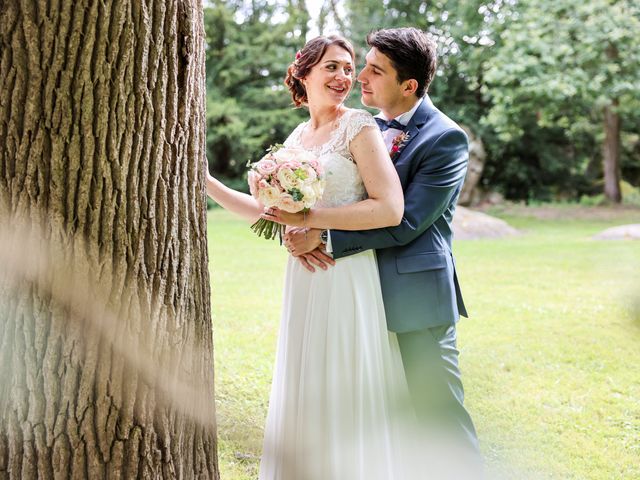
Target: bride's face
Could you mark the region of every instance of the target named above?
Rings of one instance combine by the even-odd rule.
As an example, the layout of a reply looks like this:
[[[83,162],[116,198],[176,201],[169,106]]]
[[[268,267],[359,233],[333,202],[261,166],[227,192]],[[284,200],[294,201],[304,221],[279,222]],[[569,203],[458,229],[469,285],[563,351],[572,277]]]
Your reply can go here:
[[[349,52],[336,45],[331,45],[327,49],[318,64],[311,68],[310,72],[302,81],[306,90],[309,105],[316,104],[314,105],[326,104],[337,105],[343,103],[347,97],[353,84],[354,76],[353,60]]]

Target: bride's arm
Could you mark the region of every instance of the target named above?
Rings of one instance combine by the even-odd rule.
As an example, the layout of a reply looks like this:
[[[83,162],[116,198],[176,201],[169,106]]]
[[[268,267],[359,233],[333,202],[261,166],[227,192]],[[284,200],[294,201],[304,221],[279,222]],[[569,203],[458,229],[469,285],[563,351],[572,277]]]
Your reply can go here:
[[[207,193],[213,200],[224,208],[248,220],[253,223],[258,220],[263,212],[263,206],[255,199],[249,195],[232,189],[226,186],[207,172],[206,179],[206,185]]]
[[[271,210],[272,215],[264,214],[264,218],[288,225],[327,229],[354,230],[365,230],[398,225],[402,218],[404,208],[403,193],[399,179],[377,127],[368,127],[362,129],[350,143],[350,150],[365,186],[369,198],[356,203],[339,207],[311,209],[307,214],[292,214],[279,210]]]

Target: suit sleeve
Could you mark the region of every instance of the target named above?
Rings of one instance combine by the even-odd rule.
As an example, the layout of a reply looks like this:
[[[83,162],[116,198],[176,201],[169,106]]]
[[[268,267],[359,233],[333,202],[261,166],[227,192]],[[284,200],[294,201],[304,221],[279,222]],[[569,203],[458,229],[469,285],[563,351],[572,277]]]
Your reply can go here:
[[[468,160],[468,141],[464,132],[456,129],[451,129],[442,133],[435,142],[416,152],[417,169],[407,186],[404,193],[405,210],[400,224],[394,227],[357,231],[332,230],[331,235],[333,254],[334,258],[340,258],[370,249],[378,249],[408,244],[430,227],[451,205],[465,178]]]

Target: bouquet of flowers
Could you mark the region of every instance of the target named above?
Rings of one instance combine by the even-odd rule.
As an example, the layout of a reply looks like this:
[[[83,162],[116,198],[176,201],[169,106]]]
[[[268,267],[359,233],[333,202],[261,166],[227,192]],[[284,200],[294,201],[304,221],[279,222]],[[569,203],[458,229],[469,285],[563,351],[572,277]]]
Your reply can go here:
[[[276,145],[270,148],[265,156],[256,163],[249,163],[248,181],[251,195],[262,203],[266,208],[275,207],[291,213],[306,212],[321,198],[325,184],[323,170],[317,159],[308,151]],[[260,219],[251,226],[253,231],[267,239],[275,238],[276,234],[282,239],[282,232],[283,226],[272,221],[264,219]]]

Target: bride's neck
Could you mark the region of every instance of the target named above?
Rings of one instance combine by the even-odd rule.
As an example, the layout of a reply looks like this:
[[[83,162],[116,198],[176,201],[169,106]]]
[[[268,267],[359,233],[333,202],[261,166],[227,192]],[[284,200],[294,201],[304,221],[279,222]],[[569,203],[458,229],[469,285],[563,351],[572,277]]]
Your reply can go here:
[[[339,116],[341,112],[344,107],[341,105],[333,105],[331,106],[315,107],[309,106],[310,118],[309,124],[311,128],[316,129],[321,127],[334,121]]]

